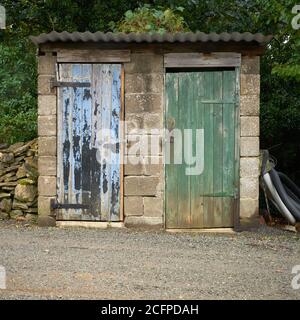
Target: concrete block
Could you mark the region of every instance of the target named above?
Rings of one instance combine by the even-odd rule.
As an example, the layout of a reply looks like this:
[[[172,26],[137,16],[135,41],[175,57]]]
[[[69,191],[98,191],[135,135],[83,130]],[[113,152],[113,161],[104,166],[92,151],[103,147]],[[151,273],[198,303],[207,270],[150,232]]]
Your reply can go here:
[[[144,216],[151,217],[163,217],[163,199],[159,197],[144,197]]]
[[[130,197],[124,197],[124,212],[125,216],[139,216],[143,215],[144,210],[143,207],[143,197],[139,197],[134,196]]]
[[[41,227],[56,227],[56,221],[54,217],[48,216],[39,216],[37,220],[38,226]]]
[[[258,56],[242,56],[241,69],[241,73],[244,74],[260,74],[260,57]]]
[[[45,116],[56,115],[57,109],[57,103],[56,96],[54,95],[39,95],[38,98],[38,114],[41,116]]]
[[[260,99],[259,95],[241,95],[240,98],[240,115],[243,116],[259,116],[260,106]]]
[[[148,94],[126,94],[125,97],[125,106],[126,112],[132,113],[149,112],[158,112],[156,111],[162,112],[163,109],[162,96],[161,94],[146,93]]]
[[[258,199],[241,198],[240,201],[240,218],[243,219],[254,219],[258,217],[259,213],[259,203]]]
[[[254,157],[259,156],[259,137],[241,137],[240,142],[240,153],[241,157]]]
[[[127,63],[124,64],[125,70],[125,75],[132,73],[162,73],[164,72],[163,65],[163,55],[159,54],[154,54],[136,53],[132,53],[131,56],[131,62]]]
[[[125,93],[160,93],[162,92],[164,87],[163,80],[163,74],[157,74],[153,73],[149,74],[142,74],[136,73],[134,74],[129,74],[125,75]]]
[[[39,116],[38,119],[38,135],[41,136],[56,136],[56,131],[57,133],[56,126],[56,116],[52,115],[48,115],[50,116]]]
[[[126,217],[124,222],[126,227],[136,228],[155,229],[162,229],[163,227],[163,218],[161,217],[154,217],[136,216],[130,216]]]
[[[54,136],[52,137],[39,137],[38,142],[39,148],[38,152],[40,157],[41,156],[56,156],[57,151],[56,144],[56,137]]]
[[[149,177],[139,176],[128,176],[126,177],[125,178],[125,183],[124,187],[125,195],[130,196],[139,196],[137,195],[146,196],[155,196],[157,191],[157,187],[159,183],[159,178],[150,176]]]
[[[240,157],[240,177],[243,178],[252,177],[257,178],[259,175],[259,168],[260,162],[258,157],[245,157],[247,158],[242,157],[241,159]]]
[[[39,176],[38,181],[38,190],[39,196],[55,196],[57,192],[56,189],[56,177],[54,176]]]
[[[126,130],[130,135],[130,132],[135,130],[138,129],[162,129],[163,127],[163,114],[161,113],[132,113],[126,112],[125,114],[126,126]]]
[[[55,76],[56,72],[56,56],[53,56],[52,53],[46,53],[46,55],[44,55],[38,56],[38,74],[41,75],[51,75]]]
[[[247,137],[256,136],[258,137],[260,132],[259,125],[259,117],[253,116],[242,116],[241,119],[241,137]]]
[[[260,75],[254,74],[241,74],[240,90],[240,94],[243,95],[259,95],[260,91]]]
[[[57,165],[55,156],[39,156],[38,161],[38,167],[39,175],[44,176],[56,176]]]
[[[240,196],[241,198],[245,198],[258,199],[259,193],[259,179],[254,177],[241,177],[240,180]]]
[[[54,77],[53,75],[39,75],[38,78],[38,94],[41,95],[56,95],[56,88],[54,87],[51,88],[51,80],[55,78]]]
[[[53,199],[55,199],[55,197],[51,197],[39,196],[38,199],[38,215],[41,216],[47,216],[52,214],[50,207],[50,201]]]

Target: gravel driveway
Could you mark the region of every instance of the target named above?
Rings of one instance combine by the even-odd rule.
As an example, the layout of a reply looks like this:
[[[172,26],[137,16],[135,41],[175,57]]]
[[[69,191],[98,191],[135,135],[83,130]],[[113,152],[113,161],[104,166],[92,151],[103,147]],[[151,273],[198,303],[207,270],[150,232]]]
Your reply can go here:
[[[291,286],[292,275],[291,270],[294,265],[300,264],[300,235],[284,231],[263,227],[253,232],[226,235],[214,234],[170,234],[163,232],[130,230],[126,229],[109,229],[105,230],[74,228],[70,229],[46,228],[17,225],[6,222],[0,222],[0,264],[6,268],[7,276],[7,290],[0,290],[0,299],[25,299],[32,298],[52,299],[180,299],[300,299],[300,290],[293,290]]]

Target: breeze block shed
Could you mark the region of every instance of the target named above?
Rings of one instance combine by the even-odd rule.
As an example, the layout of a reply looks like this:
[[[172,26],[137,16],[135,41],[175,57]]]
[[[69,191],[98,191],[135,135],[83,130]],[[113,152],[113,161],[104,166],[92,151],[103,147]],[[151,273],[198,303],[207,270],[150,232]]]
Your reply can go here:
[[[55,221],[88,221],[123,224],[127,226],[157,226],[169,229],[231,228],[257,220],[259,205],[259,120],[260,98],[260,57],[271,37],[260,34],[240,33],[194,33],[162,34],[84,33],[51,32],[30,38],[38,47],[38,119],[39,153],[38,209],[40,224],[51,224]],[[186,174],[187,165],[174,161],[180,154],[174,147],[174,130],[199,129],[199,141],[195,138],[189,147],[184,139],[176,147],[189,150],[199,158],[200,172],[190,175]],[[141,142],[142,148],[134,148],[136,141]],[[166,163],[166,151],[170,162]],[[110,134],[103,135],[106,128]]]

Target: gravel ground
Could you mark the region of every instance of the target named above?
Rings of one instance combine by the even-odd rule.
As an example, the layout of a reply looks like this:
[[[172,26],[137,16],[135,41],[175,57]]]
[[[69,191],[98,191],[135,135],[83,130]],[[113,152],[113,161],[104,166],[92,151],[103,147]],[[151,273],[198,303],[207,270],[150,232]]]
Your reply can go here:
[[[262,227],[254,231],[228,235],[189,233],[170,234],[163,232],[130,230],[126,229],[109,229],[105,230],[76,228],[69,229],[45,228],[17,225],[6,222],[0,222],[0,264],[6,268],[7,276],[7,290],[0,290],[0,299],[180,299],[300,299],[300,290],[293,290],[291,286],[292,275],[291,271],[293,266],[300,263],[300,239],[299,235],[286,231]]]

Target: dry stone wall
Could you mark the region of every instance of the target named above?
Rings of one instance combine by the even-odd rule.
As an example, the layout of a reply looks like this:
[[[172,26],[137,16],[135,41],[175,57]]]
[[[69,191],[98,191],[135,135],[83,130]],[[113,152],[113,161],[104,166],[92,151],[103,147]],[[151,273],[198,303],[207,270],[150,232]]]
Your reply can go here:
[[[4,144],[0,145],[0,219],[7,219],[12,218],[18,220],[24,220],[32,222],[36,220],[38,212],[37,205],[37,191],[38,169],[38,163],[37,158],[38,148],[37,139],[26,143],[20,142],[9,146]]]

